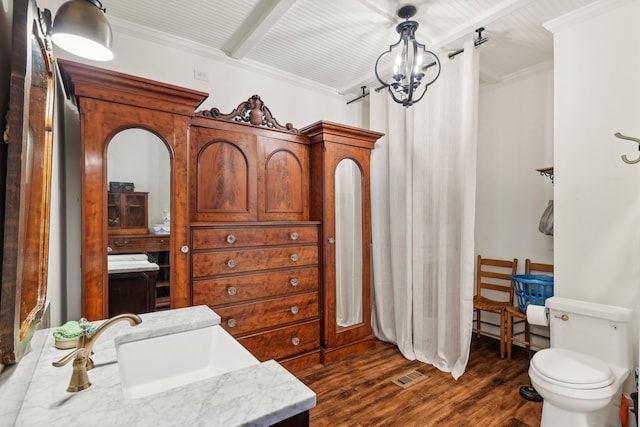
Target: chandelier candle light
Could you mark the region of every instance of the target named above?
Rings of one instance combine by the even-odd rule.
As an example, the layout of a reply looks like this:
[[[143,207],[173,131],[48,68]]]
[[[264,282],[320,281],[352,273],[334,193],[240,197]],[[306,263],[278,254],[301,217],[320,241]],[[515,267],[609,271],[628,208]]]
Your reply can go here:
[[[397,25],[396,30],[400,35],[400,40],[379,56],[375,65],[375,73],[378,80],[388,91],[394,101],[408,107],[422,99],[428,88],[439,76],[441,69],[441,65],[438,57],[415,39],[415,32],[418,27],[418,22],[408,20],[416,14],[416,6],[406,5],[398,10],[398,16],[406,20]]]

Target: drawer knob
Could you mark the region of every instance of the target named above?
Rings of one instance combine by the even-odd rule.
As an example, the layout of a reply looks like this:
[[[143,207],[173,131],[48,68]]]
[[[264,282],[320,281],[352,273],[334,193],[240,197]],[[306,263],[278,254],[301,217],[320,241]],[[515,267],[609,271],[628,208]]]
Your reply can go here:
[[[187,253],[189,252],[189,247],[185,245],[181,247],[181,252],[186,254]]]
[[[109,253],[113,251],[113,250],[109,245],[107,248],[107,252]]]
[[[298,284],[298,280],[297,278],[293,278],[290,280],[290,284],[292,287],[296,287]]]
[[[291,312],[292,314],[296,314],[300,311],[299,310],[297,306],[292,306],[291,308]]]
[[[328,240],[329,244],[334,244],[335,242],[335,238],[331,237],[329,237]]]
[[[160,239],[159,243],[160,242],[162,244],[166,243],[165,242],[165,240],[164,239]]]
[[[229,328],[232,328],[236,327],[237,323],[238,322],[234,319],[232,318],[230,319],[229,319],[227,323]]]
[[[292,240],[296,240],[300,237],[299,236],[297,232],[292,232],[290,235],[290,239]]]
[[[294,346],[298,346],[300,343],[300,339],[297,337],[293,337],[291,341]]]
[[[231,259],[227,261],[227,266],[230,268],[235,268],[236,264],[236,261],[233,259]]]
[[[290,258],[292,262],[297,262],[299,260],[299,256],[296,254],[292,254]]]
[[[229,287],[227,293],[228,291],[228,295],[232,296],[236,295],[237,291],[235,287]]]
[[[229,234],[226,239],[227,243],[232,244],[236,242],[236,238],[235,235],[231,234]]]

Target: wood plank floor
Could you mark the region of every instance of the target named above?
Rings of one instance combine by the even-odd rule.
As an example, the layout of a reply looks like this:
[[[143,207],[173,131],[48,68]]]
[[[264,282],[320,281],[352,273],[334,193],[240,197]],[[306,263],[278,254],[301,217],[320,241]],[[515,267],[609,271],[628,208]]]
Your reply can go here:
[[[542,408],[542,403],[529,402],[519,396],[519,386],[528,384],[528,352],[518,347],[514,347],[512,360],[499,359],[497,340],[483,337],[472,341],[470,357],[466,371],[457,382],[450,375],[424,363],[404,359],[395,346],[378,341],[374,351],[325,367],[316,367],[297,372],[296,376],[317,394],[317,405],[310,413],[311,427],[336,426],[470,426],[493,427],[539,426]],[[414,369],[428,377],[405,390],[390,381]]]

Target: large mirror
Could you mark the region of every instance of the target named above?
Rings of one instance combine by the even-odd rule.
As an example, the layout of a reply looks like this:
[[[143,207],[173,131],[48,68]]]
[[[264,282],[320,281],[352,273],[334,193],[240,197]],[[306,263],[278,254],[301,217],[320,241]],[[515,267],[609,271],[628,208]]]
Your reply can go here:
[[[170,259],[171,165],[169,152],[165,144],[158,136],[147,130],[138,128],[131,128],[118,133],[112,138],[107,147],[107,217],[108,249],[110,277],[110,299],[125,298],[129,301],[109,301],[109,316],[133,310],[137,307],[145,307],[142,312],[170,308]],[[142,279],[150,282],[153,294],[148,305],[143,301],[131,301],[132,298],[145,299],[131,288],[126,292],[116,291],[116,286],[121,286],[122,280],[127,280],[124,286],[135,286]],[[138,262],[145,257],[149,264],[157,266],[157,274],[147,274],[151,267],[140,263],[138,276],[132,274],[130,266],[125,265],[128,258]],[[142,257],[129,257],[125,255],[142,255]],[[126,275],[118,272],[122,270],[127,271]]]
[[[41,13],[33,1],[14,1],[12,71],[8,126],[4,137],[8,144],[2,277],[0,297],[0,354],[3,365],[17,362],[26,350],[31,335],[43,312],[46,299],[49,233],[49,209],[51,178],[53,86],[51,50],[49,40],[45,38],[51,21],[49,12]]]
[[[356,162],[348,158],[340,161],[335,172],[335,201],[336,261],[336,317],[337,327],[348,327],[362,323],[363,319],[363,257],[362,250],[363,246],[362,225],[362,172]]]

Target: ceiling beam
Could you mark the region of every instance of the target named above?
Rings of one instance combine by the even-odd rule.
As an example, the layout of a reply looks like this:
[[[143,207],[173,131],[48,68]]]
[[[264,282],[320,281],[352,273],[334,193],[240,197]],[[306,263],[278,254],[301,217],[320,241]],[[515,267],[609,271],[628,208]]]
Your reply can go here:
[[[295,2],[295,0],[275,0],[271,1],[259,1],[248,17],[224,46],[222,50],[235,59],[242,59],[264,36],[278,21]]]

